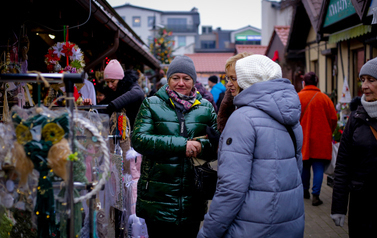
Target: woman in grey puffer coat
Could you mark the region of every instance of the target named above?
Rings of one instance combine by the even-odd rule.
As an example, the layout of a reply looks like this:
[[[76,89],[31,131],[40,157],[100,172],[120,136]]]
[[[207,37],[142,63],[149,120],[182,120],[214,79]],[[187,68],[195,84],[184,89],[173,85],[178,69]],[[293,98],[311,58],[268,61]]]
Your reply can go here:
[[[205,217],[203,226],[197,237],[227,237],[232,238],[251,237],[302,238],[304,233],[304,213],[303,190],[301,179],[302,162],[301,149],[303,138],[302,131],[299,121],[301,108],[299,98],[293,86],[288,79],[281,78],[281,67],[264,55],[252,55],[237,61],[236,66],[236,75],[228,75],[242,90],[234,99],[234,104],[237,108],[230,117],[220,138],[218,156],[218,174],[217,189],[209,210]],[[294,137],[289,136],[288,128],[292,128]],[[293,139],[296,143],[296,152]]]

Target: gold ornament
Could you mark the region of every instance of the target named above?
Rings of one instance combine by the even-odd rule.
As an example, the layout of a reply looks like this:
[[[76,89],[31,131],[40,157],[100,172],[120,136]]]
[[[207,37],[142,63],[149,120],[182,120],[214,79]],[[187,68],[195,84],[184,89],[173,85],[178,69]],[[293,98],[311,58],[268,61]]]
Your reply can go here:
[[[32,140],[32,135],[28,127],[22,124],[18,124],[16,128],[16,137],[18,142],[23,145]]]
[[[65,133],[62,127],[55,123],[47,123],[43,128],[42,132],[42,136],[45,141],[50,141],[53,143],[51,144],[56,144],[58,142],[63,138]]]

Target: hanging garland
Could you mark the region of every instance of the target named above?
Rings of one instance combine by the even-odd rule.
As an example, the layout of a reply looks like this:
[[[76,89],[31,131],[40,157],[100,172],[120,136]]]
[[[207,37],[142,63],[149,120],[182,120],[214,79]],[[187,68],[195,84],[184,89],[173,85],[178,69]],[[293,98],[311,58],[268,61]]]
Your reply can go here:
[[[64,42],[59,42],[54,45],[48,49],[48,53],[45,56],[45,62],[49,71],[61,72],[62,71],[73,73],[79,73],[83,72],[83,68],[85,67],[84,56],[80,48],[74,43],[68,41]],[[61,67],[60,63],[62,56],[66,57],[66,67],[64,68]]]

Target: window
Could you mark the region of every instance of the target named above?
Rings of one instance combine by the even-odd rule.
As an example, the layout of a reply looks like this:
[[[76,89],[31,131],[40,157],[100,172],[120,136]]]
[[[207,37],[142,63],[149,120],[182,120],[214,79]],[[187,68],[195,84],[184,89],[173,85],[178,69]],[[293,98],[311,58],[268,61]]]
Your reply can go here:
[[[174,32],[186,32],[187,30],[187,25],[186,23],[187,19],[183,18],[168,18],[167,23],[168,23],[167,26],[168,29]]]
[[[155,22],[153,21],[155,21],[155,17],[153,16],[148,16],[148,27],[153,27]]]
[[[133,17],[132,26],[135,27],[140,27],[141,25],[141,17],[139,16],[135,16]]]
[[[212,27],[210,26],[202,26],[202,34],[211,33],[212,31]]]
[[[175,26],[180,25],[178,26],[183,26],[187,25],[187,19],[185,18],[168,18],[168,25],[172,25]]]
[[[215,49],[216,47],[216,42],[214,41],[201,41],[201,48],[204,49]]]
[[[184,36],[178,36],[178,47],[185,46],[186,46],[186,37]]]

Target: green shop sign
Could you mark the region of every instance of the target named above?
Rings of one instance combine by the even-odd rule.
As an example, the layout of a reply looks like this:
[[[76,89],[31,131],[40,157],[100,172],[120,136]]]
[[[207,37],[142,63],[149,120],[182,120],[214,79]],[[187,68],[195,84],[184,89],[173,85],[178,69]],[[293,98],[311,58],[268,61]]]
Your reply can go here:
[[[343,19],[356,13],[355,9],[352,4],[351,0],[330,0],[325,20],[323,27],[326,27],[339,21]]]
[[[245,35],[243,36],[236,36],[236,40],[239,41],[261,41],[261,36],[259,35]]]

